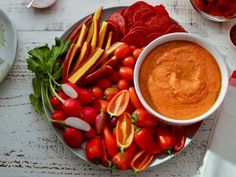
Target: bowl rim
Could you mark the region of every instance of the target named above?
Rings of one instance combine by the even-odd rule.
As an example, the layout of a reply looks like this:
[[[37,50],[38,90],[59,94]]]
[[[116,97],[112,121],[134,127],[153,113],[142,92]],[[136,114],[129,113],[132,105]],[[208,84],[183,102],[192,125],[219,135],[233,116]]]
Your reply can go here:
[[[134,71],[134,84],[137,94],[138,97],[146,110],[156,117],[160,119],[173,125],[188,125],[193,124],[202,120],[203,120],[208,117],[217,110],[222,103],[225,97],[228,87],[229,79],[229,75],[226,63],[225,62],[222,55],[211,43],[199,36],[194,34],[182,32],[177,32],[179,33],[173,33],[164,35],[156,39],[144,48],[137,60]],[[202,47],[211,53],[212,55],[215,59],[218,65],[221,75],[221,87],[218,98],[208,111],[199,116],[196,117],[191,119],[183,120],[179,120],[167,117],[157,112],[150,107],[146,102],[141,93],[139,80],[139,71],[144,60],[147,55],[155,48],[159,45],[163,44],[164,43],[170,42],[173,41],[185,41],[192,42]]]

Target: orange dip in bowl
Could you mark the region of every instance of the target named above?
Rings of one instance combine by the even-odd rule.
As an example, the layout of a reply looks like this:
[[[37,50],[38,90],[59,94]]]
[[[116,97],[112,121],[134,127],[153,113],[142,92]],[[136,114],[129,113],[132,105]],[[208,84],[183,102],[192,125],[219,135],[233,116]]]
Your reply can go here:
[[[214,57],[205,49],[195,43],[184,41],[174,41],[162,44],[153,49],[145,58],[141,66],[139,76],[140,89],[143,96],[148,105],[158,113],[170,118],[181,120],[191,119],[201,115],[209,110],[213,105],[218,97],[221,87],[221,76],[219,67]]]

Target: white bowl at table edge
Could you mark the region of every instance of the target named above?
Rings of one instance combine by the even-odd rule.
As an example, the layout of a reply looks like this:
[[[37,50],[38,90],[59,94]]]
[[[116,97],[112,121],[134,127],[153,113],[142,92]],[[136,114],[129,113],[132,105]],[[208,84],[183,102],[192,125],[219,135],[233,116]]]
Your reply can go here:
[[[146,46],[140,55],[136,63],[134,71],[134,84],[138,97],[145,108],[146,110],[156,117],[163,121],[173,125],[188,125],[196,123],[205,119],[215,112],[219,107],[223,101],[225,97],[228,87],[228,82],[229,76],[227,68],[227,66],[224,61],[223,57],[219,51],[209,42],[201,37],[194,34],[188,33],[172,33],[160,37],[151,42],[150,44]],[[146,102],[141,93],[139,85],[139,71],[143,61],[148,54],[149,53],[155,48],[159,45],[168,42],[173,41],[177,41],[177,40],[193,42],[201,46],[207,50],[212,54],[216,61],[219,67],[221,75],[221,87],[219,95],[217,99],[213,105],[208,111],[197,117],[191,119],[185,120],[178,120],[170,118],[167,117],[162,115],[151,108]]]

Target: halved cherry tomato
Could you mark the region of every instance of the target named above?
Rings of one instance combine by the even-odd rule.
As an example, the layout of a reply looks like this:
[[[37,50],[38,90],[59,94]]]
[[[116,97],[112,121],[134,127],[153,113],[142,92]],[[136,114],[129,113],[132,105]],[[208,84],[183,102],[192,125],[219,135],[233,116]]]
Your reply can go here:
[[[116,138],[117,144],[121,151],[122,152],[127,148],[130,146],[133,141],[134,135],[134,126],[135,125],[131,124],[131,115],[127,112],[125,112],[120,116],[118,118],[116,129]]]
[[[86,151],[85,149],[87,159],[92,162],[96,164],[100,164],[102,160],[103,151],[102,148],[102,138],[100,137],[96,137],[92,139],[86,144]]]
[[[125,66],[132,68],[133,68],[136,62],[135,58],[133,56],[129,56],[127,57],[122,60],[122,64]]]
[[[124,66],[120,67],[119,72],[120,76],[125,79],[128,80],[133,80],[133,78],[134,72],[132,68],[128,67],[122,67]]]
[[[143,50],[144,49],[138,48],[134,50],[133,53],[134,58],[137,59]]]
[[[97,99],[101,99],[103,96],[103,90],[99,87],[96,86],[92,88],[92,92],[93,96]]]
[[[142,128],[137,132],[135,133],[134,138],[135,143],[143,150],[152,154],[158,154],[162,152],[162,148],[161,150],[159,143],[154,140],[153,134],[151,130],[147,128]]]
[[[123,90],[121,91],[115,95],[109,103],[107,108],[107,112],[112,116],[119,116],[124,113],[128,105],[129,101],[129,91],[127,90]]]
[[[128,89],[129,87],[129,81],[124,79],[120,79],[117,84],[118,88],[121,90]]]
[[[108,88],[112,86],[112,83],[110,82],[111,81],[105,78],[100,78],[102,79],[99,79],[96,83],[97,86],[103,89],[104,89]]]
[[[139,172],[143,171],[146,167],[148,167],[153,160],[154,159],[154,155],[144,151],[141,151],[137,153],[132,160],[130,166],[136,173]]]
[[[156,140],[158,141],[161,148],[164,152],[170,155],[171,155],[173,147],[174,147],[174,140],[172,135],[168,127],[163,127],[159,126],[156,131]]]
[[[172,134],[174,141],[174,151],[178,152],[179,151],[183,148],[184,148],[186,139],[186,132],[185,132],[183,127],[179,126],[173,126],[172,129]]]
[[[129,89],[130,99],[132,103],[135,107],[136,109],[141,108],[143,108],[143,106],[140,101],[137,95],[134,87],[130,87]]]
[[[130,48],[129,45],[125,44],[123,44],[117,48],[114,52],[114,55],[119,59],[120,59],[124,58],[128,56],[130,52]]]
[[[99,113],[101,112],[105,112],[104,113],[108,110],[107,109],[109,102],[105,100],[100,100],[102,99],[98,100],[95,100],[92,104],[92,106],[96,108]]]
[[[119,152],[118,149],[117,143],[115,137],[108,127],[108,126],[105,125],[103,129],[103,136],[107,151],[109,155],[113,156]]]
[[[141,108],[138,109],[137,109],[133,112],[132,116],[132,120],[135,125],[139,127],[152,127],[157,125],[159,121],[158,120],[158,119],[154,117],[149,113],[145,110]]]
[[[133,144],[131,144],[129,148],[128,148],[123,152],[124,153],[120,152],[114,156],[113,155],[112,161],[116,166],[117,167],[119,168],[117,169],[123,170],[127,170],[129,168],[131,160],[132,160],[137,150],[137,147]]]
[[[119,92],[119,89],[115,87],[111,87],[107,88],[104,92],[105,99],[109,101]]]

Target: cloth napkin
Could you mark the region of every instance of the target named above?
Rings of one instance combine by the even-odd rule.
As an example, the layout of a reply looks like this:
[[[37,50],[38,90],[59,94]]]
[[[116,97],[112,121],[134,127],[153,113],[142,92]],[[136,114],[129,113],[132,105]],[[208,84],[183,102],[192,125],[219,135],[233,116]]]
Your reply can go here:
[[[230,79],[230,85],[224,102],[218,118],[214,133],[212,136],[211,142],[205,155],[202,166],[200,170],[201,177],[236,177],[236,71],[234,71]]]

